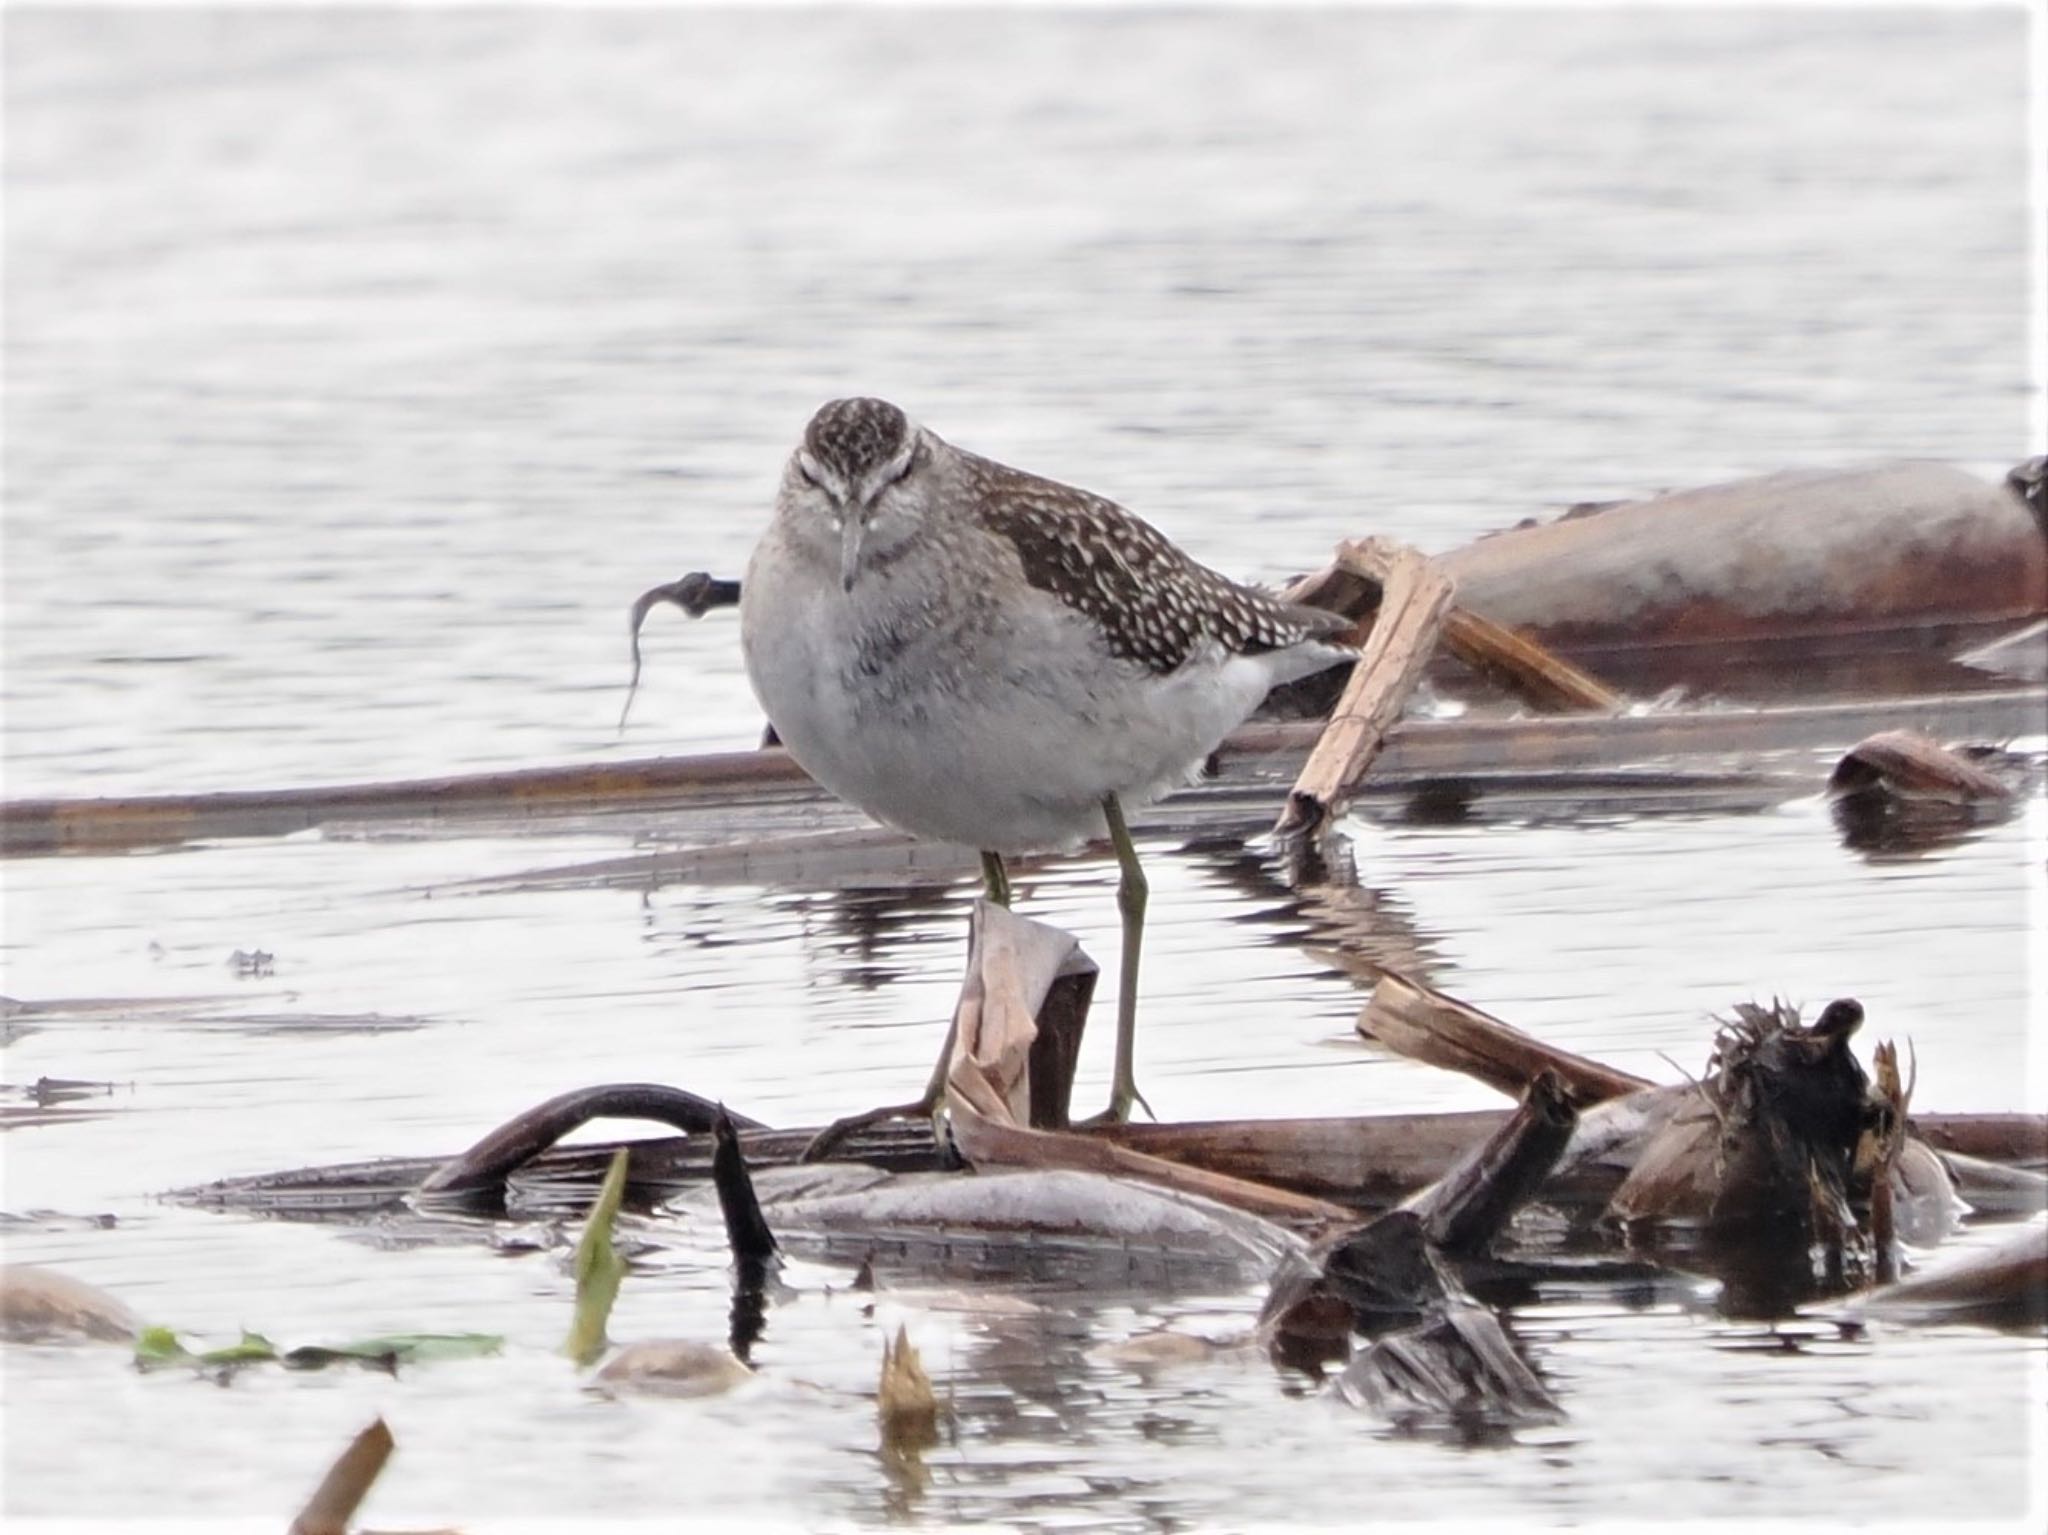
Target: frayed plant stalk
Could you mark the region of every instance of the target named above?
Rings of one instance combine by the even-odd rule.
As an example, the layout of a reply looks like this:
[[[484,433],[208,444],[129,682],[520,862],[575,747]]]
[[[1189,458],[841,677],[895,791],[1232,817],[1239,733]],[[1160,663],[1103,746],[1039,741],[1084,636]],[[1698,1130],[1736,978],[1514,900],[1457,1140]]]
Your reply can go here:
[[[909,1343],[906,1327],[900,1325],[893,1341],[885,1339],[877,1401],[884,1451],[913,1455],[937,1442],[938,1402],[917,1350]]]

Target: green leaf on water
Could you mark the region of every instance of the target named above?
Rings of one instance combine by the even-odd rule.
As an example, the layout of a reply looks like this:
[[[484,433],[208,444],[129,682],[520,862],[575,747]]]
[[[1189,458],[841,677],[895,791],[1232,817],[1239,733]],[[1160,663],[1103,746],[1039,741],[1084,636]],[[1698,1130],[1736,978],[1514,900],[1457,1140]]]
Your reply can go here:
[[[161,1325],[144,1328],[136,1340],[134,1358],[137,1367],[145,1371],[175,1364],[188,1364],[193,1362],[193,1357],[180,1341],[173,1330]]]
[[[562,1351],[580,1366],[593,1364],[607,1347],[606,1326],[626,1269],[611,1240],[612,1227],[622,1203],[628,1163],[627,1151],[621,1147],[615,1154],[592,1210],[575,1256],[576,1296],[575,1315]]]
[[[337,1345],[307,1345],[282,1353],[270,1339],[246,1330],[235,1344],[194,1354],[169,1327],[150,1327],[141,1332],[135,1347],[135,1365],[145,1371],[179,1364],[194,1368],[235,1368],[258,1363],[280,1362],[291,1369],[312,1370],[343,1362],[358,1363],[395,1370],[398,1365],[492,1355],[502,1351],[504,1340],[500,1335],[476,1333],[442,1334],[422,1333],[386,1335]]]
[[[319,1369],[335,1363],[355,1362],[394,1370],[398,1365],[487,1356],[501,1352],[505,1340],[500,1335],[476,1333],[448,1334],[421,1333],[388,1335],[336,1345],[308,1345],[295,1348],[282,1356],[284,1365],[293,1369]]]
[[[236,1365],[275,1361],[279,1356],[278,1350],[269,1339],[245,1329],[237,1343],[199,1354],[194,1362],[205,1366]]]

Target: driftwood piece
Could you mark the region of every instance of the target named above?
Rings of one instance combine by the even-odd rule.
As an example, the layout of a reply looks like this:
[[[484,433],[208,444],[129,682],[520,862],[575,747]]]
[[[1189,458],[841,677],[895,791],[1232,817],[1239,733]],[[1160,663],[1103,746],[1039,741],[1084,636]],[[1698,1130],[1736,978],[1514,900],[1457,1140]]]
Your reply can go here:
[[[762,1210],[732,1117],[721,1110],[714,1126],[713,1180],[734,1263],[741,1269],[760,1269],[776,1261],[778,1253],[777,1243]]]
[[[1400,716],[1436,645],[1453,587],[1415,550],[1368,541],[1363,549],[1353,543],[1339,547],[1338,563],[1369,560],[1383,574],[1383,592],[1378,614],[1351,677],[1318,742],[1296,780],[1274,830],[1283,837],[1313,833],[1342,810]]]
[[[130,1342],[142,1331],[140,1322],[124,1302],[98,1287],[58,1270],[30,1264],[0,1264],[0,1340],[15,1342],[83,1341]]]
[[[1030,1055],[1038,1030],[1035,1015],[1063,965],[1079,945],[1069,934],[983,901],[976,908],[968,968],[952,1030],[946,1081],[946,1105],[954,1139],[963,1156],[976,1167],[1060,1168],[1122,1175],[1210,1198],[1266,1217],[1304,1223],[1348,1222],[1354,1217],[1343,1207],[1284,1190],[1169,1162],[1101,1139],[1067,1132],[1026,1128],[1031,1109]]]
[[[614,814],[634,815],[814,803],[828,796],[779,748],[405,780],[281,789],[78,799],[23,799],[0,803],[0,855],[109,852],[224,837],[282,836],[336,822],[444,826]],[[1368,790],[1411,791],[1424,781],[1448,776],[1496,786],[1535,780],[1554,787],[1562,775],[1705,758],[1722,774],[1734,756],[1846,748],[1874,731],[1904,724],[1946,738],[1998,739],[2038,730],[2048,690],[2026,686],[1991,691],[1753,709],[1715,709],[1610,717],[1589,715],[1524,719],[1398,720],[1392,725]],[[1226,777],[1257,777],[1279,754],[1306,752],[1323,734],[1316,722],[1252,723],[1230,734],[1214,757]],[[1176,793],[1137,824],[1165,816],[1213,791],[1198,787]]]
[[[1354,1207],[1385,1208],[1441,1177],[1456,1161],[1506,1123],[1510,1114],[1496,1109],[1354,1117],[1219,1121],[1105,1126],[1091,1131],[1092,1138],[1109,1140],[1139,1152],[1260,1183],[1274,1184]]]
[[[1413,1059],[1472,1076],[1511,1096],[1520,1097],[1544,1070],[1557,1075],[1571,1101],[1580,1108],[1651,1085],[1648,1080],[1545,1044],[1483,1012],[1411,978],[1388,971],[1357,1020],[1357,1032]]]
[[[964,1026],[985,1004],[985,994],[976,979],[989,970],[1000,974],[1009,986],[999,995],[1007,1003],[1029,990],[1030,1033],[1016,1032],[1006,1040],[1019,1051],[1016,1061],[991,1062],[990,1079],[1005,1083],[1006,1111],[1041,1129],[1067,1126],[1073,1074],[1099,968],[1068,933],[1039,924],[1015,925],[1006,908],[981,898],[971,913],[967,976],[932,1076],[918,1100],[870,1109],[833,1121],[805,1148],[804,1161],[833,1158],[848,1137],[862,1129],[896,1119],[930,1119],[945,1102],[947,1073]]]
[[[1993,1246],[1945,1258],[1901,1280],[1860,1293],[1849,1301],[1850,1314],[1900,1321],[1931,1322],[1979,1321],[1998,1325],[2037,1327],[2048,1321],[2048,1224],[2037,1220],[2022,1225]]]
[[[1801,640],[1965,623],[2016,622],[2048,611],[2048,541],[2019,494],[1946,465],[1908,461],[1846,471],[1792,471],[1678,492],[1487,537],[1439,558],[1466,602],[1494,619],[1577,655],[1678,646]]]
[[[1626,702],[1622,695],[1527,637],[1474,611],[1455,592],[1441,632],[1444,647],[1474,671],[1512,692],[1529,706],[1543,712],[1616,711]],[[1363,622],[1377,611],[1392,565],[1389,547],[1368,539],[1343,546],[1338,560],[1322,571],[1293,583],[1283,594],[1286,600],[1339,612]]]
[[[1441,1258],[1422,1214],[1406,1208],[1388,1212],[1360,1228],[1333,1236],[1302,1258],[1286,1261],[1276,1276],[1256,1329],[1276,1363],[1311,1370],[1350,1356],[1337,1390],[1351,1404],[1406,1422],[1455,1420],[1465,1423],[1549,1420],[1562,1415],[1558,1404],[1520,1356],[1492,1313],[1473,1301]],[[1352,1333],[1364,1333],[1372,1341],[1353,1353]]]
[[[1423,1218],[1425,1235],[1438,1249],[1451,1253],[1476,1253],[1484,1250],[1505,1228],[1516,1210],[1543,1185],[1571,1140],[1578,1118],[1564,1084],[1555,1073],[1545,1069],[1532,1080],[1518,1110],[1488,1139],[1473,1149],[1444,1177],[1405,1205]]]
[[[1855,745],[1836,766],[1827,782],[1830,795],[1883,794],[1910,799],[1933,799],[1951,802],[2009,799],[2012,792],[2007,785],[1954,750],[1915,730],[1891,730],[1872,735]]]

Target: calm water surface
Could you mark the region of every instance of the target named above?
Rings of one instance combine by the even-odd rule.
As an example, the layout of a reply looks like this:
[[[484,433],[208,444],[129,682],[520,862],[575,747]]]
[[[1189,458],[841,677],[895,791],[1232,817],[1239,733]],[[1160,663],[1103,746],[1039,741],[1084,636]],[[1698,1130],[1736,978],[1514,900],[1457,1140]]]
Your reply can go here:
[[[616,735],[630,597],[689,568],[739,572],[793,435],[823,397],[880,392],[963,444],[1117,496],[1222,568],[1267,579],[1311,566],[1337,537],[1386,530],[1435,550],[1566,503],[1779,468],[1926,455],[1996,474],[2030,447],[2024,15],[2010,11],[935,13],[152,11],[7,15],[5,792],[11,796],[265,787],[742,746],[759,731],[729,617],[656,616],[635,720]],[[674,1517],[818,1527],[911,1523],[1150,1529],[1399,1520],[2021,1518],[2040,1488],[2027,1437],[2044,1399],[2042,1340],[1944,1328],[1763,1349],[1694,1290],[1544,1295],[1511,1318],[1571,1416],[1484,1450],[1395,1435],[1256,1361],[1137,1376],[1092,1351],[1168,1321],[1220,1334],[1255,1313],[1259,1296],[1050,1295],[1026,1318],[854,1302],[840,1270],[800,1269],[741,1392],[707,1402],[599,1402],[554,1357],[571,1285],[558,1262],[202,1213],[155,1200],[165,1188],[309,1163],[453,1150],[522,1105],[595,1079],[669,1079],[776,1123],[812,1123],[920,1083],[957,981],[968,883],[476,884],[665,845],[651,825],[632,832],[469,836],[350,832],[5,866],[5,993],[64,1006],[9,1020],[4,1079],[109,1082],[85,1113],[4,1136],[7,1257],[56,1264],[119,1292],[148,1318],[216,1339],[246,1323],[287,1344],[411,1328],[503,1331],[506,1357],[381,1375],[137,1376],[120,1350],[10,1349],[1,1372],[9,1517],[282,1520],[348,1435],[381,1411],[402,1444],[371,1509],[382,1526]],[[2038,932],[2047,816],[2039,802],[1924,857],[1878,859],[1846,848],[1817,800],[1741,816],[1496,816],[1450,828],[1361,813],[1351,827],[1376,934],[1438,984],[1561,1043],[1664,1080],[1703,1064],[1712,1013],[1751,996],[1862,997],[1877,1035],[1913,1039],[1929,1108],[2043,1108]],[[1157,838],[1140,1072],[1162,1118],[1485,1106],[1485,1089],[1368,1050],[1341,949],[1263,851]],[[869,1405],[881,1333],[906,1320],[954,1413],[922,1489],[893,1481],[877,1458]],[[715,1232],[684,1232],[699,1254],[628,1281],[613,1335],[722,1337],[727,1285]],[[1113,956],[1115,913],[1103,864],[1069,859],[1027,874],[1025,907]],[[1104,1090],[1107,1038],[1083,1060],[1082,1101]]]

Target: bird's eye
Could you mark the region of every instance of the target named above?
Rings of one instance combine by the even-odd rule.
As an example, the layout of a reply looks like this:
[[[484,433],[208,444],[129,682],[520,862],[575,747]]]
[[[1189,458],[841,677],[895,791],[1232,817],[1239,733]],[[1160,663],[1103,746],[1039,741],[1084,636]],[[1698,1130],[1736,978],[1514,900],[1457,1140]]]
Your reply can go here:
[[[794,462],[796,470],[805,483],[814,488],[823,488],[823,483],[815,463],[807,455],[799,453],[795,458]]]

